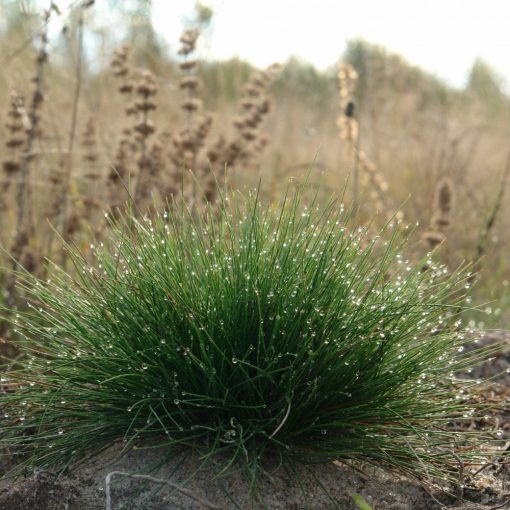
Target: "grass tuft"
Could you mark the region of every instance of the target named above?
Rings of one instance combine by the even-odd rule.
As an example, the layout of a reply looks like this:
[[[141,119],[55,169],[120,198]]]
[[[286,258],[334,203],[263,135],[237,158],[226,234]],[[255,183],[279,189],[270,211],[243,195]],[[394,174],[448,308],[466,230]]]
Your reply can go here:
[[[15,328],[25,339],[25,358],[3,378],[18,387],[2,396],[0,445],[25,454],[17,469],[67,465],[116,442],[182,446],[220,453],[230,460],[218,470],[225,474],[239,460],[254,474],[264,458],[276,455],[284,462],[360,461],[424,479],[455,480],[460,458],[466,466],[480,462],[480,434],[447,425],[473,419],[479,410],[468,392],[473,382],[457,379],[453,374],[481,361],[481,351],[464,352],[467,339],[458,319],[466,271],[449,274],[440,266],[424,272],[406,262],[402,255],[405,243],[398,227],[390,225],[379,235],[368,239],[366,232],[347,228],[349,216],[335,199],[320,207],[313,199],[307,208],[299,191],[276,208],[263,206],[257,196],[225,196],[219,210],[198,218],[179,205],[152,219],[135,219],[127,214],[114,226],[108,243],[91,246],[92,264],[76,249],[70,249],[75,266],[74,277],[55,266],[48,283],[27,276],[23,284],[30,297],[30,307],[17,315]]]

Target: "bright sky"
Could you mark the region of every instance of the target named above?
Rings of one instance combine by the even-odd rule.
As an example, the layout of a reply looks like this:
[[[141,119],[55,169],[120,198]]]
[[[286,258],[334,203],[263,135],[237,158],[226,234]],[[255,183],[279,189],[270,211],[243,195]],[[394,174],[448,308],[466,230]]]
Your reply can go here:
[[[381,44],[453,85],[462,86],[474,59],[479,56],[494,67],[505,80],[508,90],[510,82],[510,0],[211,0],[202,2],[213,7],[215,12],[211,37],[205,51],[209,57],[222,59],[237,56],[263,67],[277,61],[283,62],[292,54],[309,61],[321,68],[325,68],[337,62],[345,47],[345,40],[360,37],[370,42]],[[195,0],[153,0],[155,27],[175,49],[181,29],[181,20],[192,12]]]

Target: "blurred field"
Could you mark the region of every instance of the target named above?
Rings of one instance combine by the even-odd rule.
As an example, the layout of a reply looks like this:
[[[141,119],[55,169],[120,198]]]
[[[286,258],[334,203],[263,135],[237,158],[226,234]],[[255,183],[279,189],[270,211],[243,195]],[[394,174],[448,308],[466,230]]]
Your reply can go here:
[[[323,73],[295,59],[262,75],[245,61],[202,62],[191,40],[184,40],[178,56],[158,44],[147,20],[133,32],[126,17],[126,40],[130,51],[116,53],[119,43],[92,24],[94,5],[76,3],[64,13],[34,9],[23,13],[16,3],[3,2],[0,8],[6,16],[0,32],[0,102],[4,129],[0,130],[0,159],[5,165],[0,178],[2,207],[0,243],[32,272],[44,275],[44,258],[65,259],[51,224],[66,240],[89,244],[88,230],[101,237],[105,211],[126,201],[128,186],[141,210],[183,193],[186,201],[198,210],[204,205],[201,188],[212,203],[216,200],[215,179],[240,189],[260,185],[265,200],[278,201],[291,180],[302,181],[310,171],[310,184],[320,184],[322,193],[343,192],[347,177],[346,202],[350,204],[357,184],[358,223],[365,224],[377,213],[376,225],[400,207],[405,223],[416,226],[416,241],[434,223],[435,195],[440,180],[447,180],[451,188],[450,213],[436,257],[451,267],[483,257],[474,303],[490,301],[494,316],[482,320],[491,325],[504,323],[506,293],[510,272],[507,256],[510,238],[508,200],[501,192],[510,148],[510,101],[493,71],[481,61],[475,62],[465,90],[452,88],[382,48],[362,41],[351,41],[339,61],[352,65],[358,76],[352,100],[359,134],[353,145],[340,136],[337,120],[346,114],[339,105],[339,86],[336,68]],[[362,150],[383,185],[376,189],[364,176],[358,159]],[[6,302],[11,306],[16,298],[11,276],[5,271],[1,277]],[[60,20],[66,31],[46,41],[45,19]],[[195,24],[207,38],[208,13],[198,13]],[[416,247],[416,257],[425,255],[429,246],[424,241]],[[133,115],[125,115],[134,99],[140,103]],[[131,86],[131,92],[119,93],[122,84]],[[8,268],[12,261],[4,254],[3,263]],[[182,77],[190,78],[183,88]]]

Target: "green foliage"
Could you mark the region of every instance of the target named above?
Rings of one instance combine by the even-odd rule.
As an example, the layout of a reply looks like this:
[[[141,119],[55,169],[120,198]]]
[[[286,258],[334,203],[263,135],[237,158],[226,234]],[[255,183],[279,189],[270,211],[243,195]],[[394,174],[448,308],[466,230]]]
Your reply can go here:
[[[255,472],[266,454],[297,461],[357,460],[420,477],[454,478],[459,458],[476,464],[481,433],[447,428],[448,422],[470,420],[478,411],[467,390],[475,383],[456,379],[453,373],[478,362],[481,352],[464,353],[465,336],[457,321],[459,290],[464,284],[464,272],[447,275],[441,267],[424,272],[408,264],[402,256],[403,242],[398,228],[390,225],[384,235],[369,239],[363,230],[347,230],[348,215],[336,200],[320,208],[314,199],[306,208],[299,192],[279,208],[263,207],[257,197],[226,197],[219,210],[199,219],[178,205],[151,220],[125,216],[122,225],[114,225],[109,243],[92,246],[93,264],[73,248],[76,277],[56,268],[47,284],[28,277],[23,284],[32,301],[27,312],[19,312],[15,321],[18,332],[26,339],[24,365],[5,376],[22,387],[3,396],[0,445],[29,455],[19,467],[63,465],[116,442],[150,442],[221,452]]]
[[[373,508],[367,503],[365,501],[362,497],[357,494],[353,494],[352,498],[359,509],[360,510],[373,510]]]

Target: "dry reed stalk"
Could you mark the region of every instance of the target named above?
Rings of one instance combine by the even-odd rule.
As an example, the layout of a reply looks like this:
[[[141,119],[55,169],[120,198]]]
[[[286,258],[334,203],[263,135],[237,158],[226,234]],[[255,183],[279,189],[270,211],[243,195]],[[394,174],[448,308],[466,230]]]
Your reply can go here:
[[[89,175],[89,169],[97,168],[98,156],[97,147],[95,120],[92,116],[87,119],[84,129],[82,133],[82,139],[81,144],[83,149],[82,158],[83,164],[89,167],[84,177],[95,180],[100,176],[96,173],[93,175]]]
[[[86,193],[76,205],[70,213],[66,223],[66,234],[67,238],[71,238],[81,229],[84,224],[96,225],[95,233],[99,235],[100,229],[94,220],[101,206],[100,201],[96,199],[98,185],[101,179],[101,173],[98,167],[98,158],[96,136],[95,122],[93,117],[89,117],[82,133],[81,145],[83,149],[82,160],[84,169],[83,176]]]
[[[110,210],[115,214],[131,193],[137,211],[141,211],[151,204],[150,195],[151,189],[158,189],[157,185],[164,165],[163,147],[159,140],[149,143],[156,130],[155,124],[148,116],[158,108],[154,98],[158,91],[155,76],[148,70],[137,71],[139,77],[136,82],[133,77],[135,73],[131,68],[128,61],[129,55],[129,49],[126,45],[117,50],[111,64],[114,76],[120,78],[121,82],[118,88],[119,93],[129,99],[125,109],[126,118],[130,120],[129,125],[124,128],[117,148],[113,164],[109,172],[107,180]],[[127,194],[126,190],[133,181],[135,187]]]
[[[9,155],[2,163],[5,178],[0,189],[0,203],[5,206],[5,194],[12,182],[13,178],[17,176],[21,168],[20,157],[20,151],[26,140],[24,132],[25,126],[23,120],[26,115],[23,98],[19,96],[15,89],[10,92],[10,99],[5,126],[7,130],[7,138],[5,144]]]
[[[198,61],[194,55],[200,32],[196,27],[183,32],[180,39],[181,44],[178,53],[184,59],[178,64],[183,74],[179,85],[186,95],[180,105],[186,117],[184,127],[172,139],[173,148],[170,152],[169,157],[174,166],[174,170],[171,177],[172,181],[170,187],[175,188],[178,180],[184,181],[183,171],[191,171],[195,174],[191,180],[191,187],[187,201],[192,209],[196,209],[198,199],[196,181],[198,171],[197,166],[198,155],[209,133],[212,123],[212,117],[209,113],[202,114],[202,101],[196,96],[199,87],[198,70]]]
[[[118,209],[127,199],[125,190],[132,176],[132,170],[131,162],[134,156],[136,147],[133,138],[133,133],[131,127],[126,126],[122,131],[117,147],[112,165],[110,167],[107,178],[107,193],[108,205],[114,217]],[[118,92],[129,101],[134,89],[134,83],[131,78],[132,70],[129,64],[129,60],[130,48],[125,45],[115,51],[111,64],[112,71],[114,76],[120,79],[120,84],[118,87]],[[128,119],[137,112],[129,102],[125,109],[125,113]]]
[[[138,98],[133,105],[136,117],[136,122],[134,126],[135,138],[137,145],[137,154],[136,161],[138,169],[138,174],[133,194],[136,206],[137,205],[139,209],[142,205],[142,200],[146,200],[149,194],[150,177],[153,177],[159,169],[152,168],[155,161],[149,153],[148,146],[149,140],[156,130],[154,123],[149,118],[149,112],[156,110],[157,106],[153,99],[157,92],[157,88],[154,75],[149,71],[143,71],[139,81],[135,87],[135,92]]]
[[[353,200],[355,207],[359,199],[359,178],[364,186],[370,185],[372,189],[370,196],[377,210],[383,211],[387,217],[394,217],[394,211],[387,194],[389,186],[383,174],[377,168],[364,151],[360,149],[360,138],[359,123],[355,114],[355,107],[354,94],[356,87],[358,75],[354,68],[349,64],[341,63],[338,72],[340,116],[336,119],[339,130],[340,138],[346,142],[353,165],[352,171],[354,184]],[[403,219],[403,213],[399,210],[396,215],[397,219]]]

